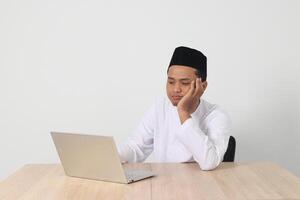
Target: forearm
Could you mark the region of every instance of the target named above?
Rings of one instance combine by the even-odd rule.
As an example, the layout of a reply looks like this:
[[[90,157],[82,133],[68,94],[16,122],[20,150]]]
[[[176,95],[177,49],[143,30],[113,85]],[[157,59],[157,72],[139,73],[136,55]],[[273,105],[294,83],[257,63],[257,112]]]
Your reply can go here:
[[[147,145],[145,144],[140,144],[133,140],[128,140],[127,142],[122,144],[123,145],[118,146],[118,150],[121,161],[132,162],[141,162],[145,160],[149,155],[152,152],[153,146],[152,144]]]
[[[182,126],[182,130],[177,133],[177,136],[179,140],[187,149],[193,156],[194,159],[199,165],[202,170],[211,170],[217,167],[222,161],[223,154],[218,145],[215,145],[209,138],[206,134],[199,129],[195,130],[195,127],[192,128],[192,119],[187,120]]]
[[[191,115],[189,113],[182,111],[178,110],[178,114],[180,119],[181,124],[183,124],[187,119],[191,118]]]
[[[182,125],[187,119],[191,118],[191,114],[196,110],[200,103],[200,100],[197,100],[197,104],[196,102],[195,105],[190,105],[191,108],[189,109],[184,108],[180,107],[177,107],[178,114]]]

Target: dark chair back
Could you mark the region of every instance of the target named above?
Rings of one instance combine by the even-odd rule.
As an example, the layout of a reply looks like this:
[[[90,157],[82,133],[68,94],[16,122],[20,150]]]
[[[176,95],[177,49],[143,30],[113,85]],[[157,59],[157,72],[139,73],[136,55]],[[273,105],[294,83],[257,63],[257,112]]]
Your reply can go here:
[[[227,149],[225,153],[223,158],[223,162],[234,162],[235,155],[236,145],[236,141],[234,137],[232,136],[230,136]]]

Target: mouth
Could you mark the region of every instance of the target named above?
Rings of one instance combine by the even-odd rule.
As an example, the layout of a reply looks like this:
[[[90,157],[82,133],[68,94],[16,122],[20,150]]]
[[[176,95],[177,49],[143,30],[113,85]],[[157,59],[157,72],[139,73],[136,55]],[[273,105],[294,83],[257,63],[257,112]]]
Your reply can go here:
[[[183,96],[172,96],[172,99],[176,101],[180,100],[182,97]]]

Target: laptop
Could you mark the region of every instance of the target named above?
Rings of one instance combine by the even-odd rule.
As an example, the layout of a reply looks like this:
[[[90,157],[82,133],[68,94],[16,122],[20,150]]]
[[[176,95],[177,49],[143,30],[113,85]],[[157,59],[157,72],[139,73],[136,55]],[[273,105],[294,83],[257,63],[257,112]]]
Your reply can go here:
[[[154,172],[142,170],[124,170],[122,166],[116,146],[113,137],[105,136],[91,135],[57,132],[51,132],[51,135],[66,175],[75,177],[120,183],[127,184],[155,176]]]

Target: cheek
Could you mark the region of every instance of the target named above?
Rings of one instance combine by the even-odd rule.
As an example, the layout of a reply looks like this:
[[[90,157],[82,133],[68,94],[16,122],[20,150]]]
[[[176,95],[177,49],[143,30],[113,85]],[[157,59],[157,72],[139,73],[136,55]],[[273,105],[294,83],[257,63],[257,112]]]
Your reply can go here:
[[[167,95],[168,94],[170,93],[172,89],[170,85],[168,83],[166,86]]]
[[[184,95],[189,91],[190,87],[191,86],[184,86],[183,85],[182,90],[183,95]]]

